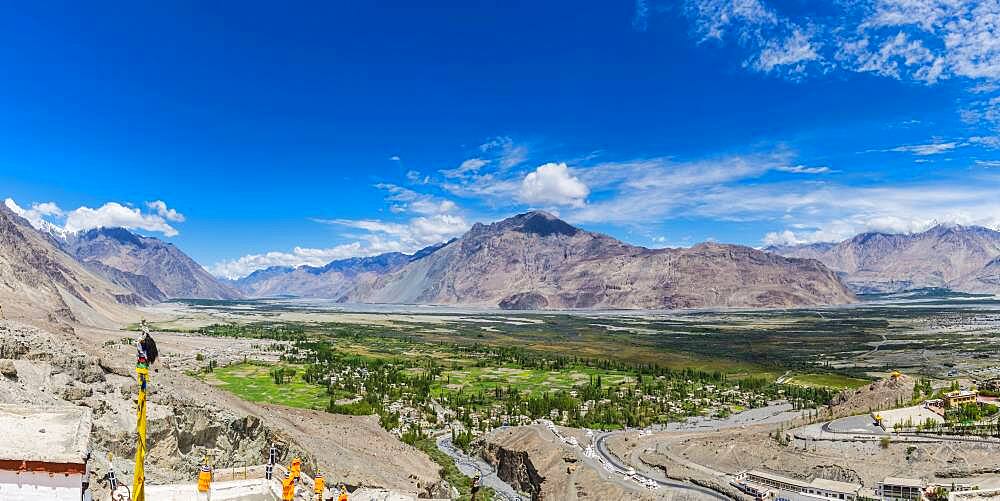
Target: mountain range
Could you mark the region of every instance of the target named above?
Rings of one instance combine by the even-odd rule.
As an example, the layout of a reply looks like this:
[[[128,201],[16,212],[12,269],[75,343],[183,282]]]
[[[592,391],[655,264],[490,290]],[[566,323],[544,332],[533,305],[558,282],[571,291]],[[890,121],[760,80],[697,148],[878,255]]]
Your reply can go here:
[[[62,249],[54,238],[36,230],[25,220],[0,203],[0,301],[5,317],[29,317],[55,324],[70,322],[112,326],[111,319],[127,319],[134,316],[129,307],[144,303],[144,299],[125,286],[107,279],[82,264]],[[121,276],[121,280],[128,281],[127,277]]]
[[[241,293],[229,285],[222,283],[174,245],[152,237],[138,235],[124,228],[98,228],[79,233],[67,235],[57,240],[65,250],[91,269],[113,282],[127,287],[151,302],[157,302],[170,298],[233,299],[242,297]]]
[[[873,232],[863,233],[841,242],[769,247],[765,250],[786,256],[819,260],[839,274],[847,286],[857,293],[895,292],[920,288],[944,288],[963,292],[1000,294],[1000,232],[979,226],[946,225],[941,224],[922,232],[909,234],[896,234]]]
[[[324,298],[336,298],[343,297],[358,283],[399,269],[411,261],[418,260],[447,244],[438,244],[421,250],[411,255],[395,252],[366,257],[358,257],[333,261],[322,267],[305,266],[293,267],[276,266],[256,271],[247,276],[237,280],[231,281],[231,285],[248,297],[265,297],[288,296]]]
[[[714,307],[786,307],[851,303],[857,300],[853,293],[891,292],[930,287],[977,293],[1000,293],[1000,232],[976,226],[940,225],[915,234],[864,233],[841,242],[769,247],[762,250],[736,245],[705,243],[688,248],[652,249],[627,244],[606,235],[583,230],[542,211],[529,212],[489,224],[478,223],[459,238],[423,249],[413,254],[393,253],[331,261],[324,266],[271,267],[233,281],[215,278],[174,245],[121,228],[100,228],[77,233],[56,232],[34,227],[6,206],[0,208],[0,299],[10,312],[36,304],[65,318],[115,318],[130,306],[155,303],[174,298],[226,299],[288,296],[330,299],[353,303],[441,304],[510,309],[660,309]]]
[[[333,262],[322,268],[269,268],[235,282],[247,296],[274,295],[304,295],[357,303],[445,304],[516,309],[581,308],[777,307],[850,303],[856,300],[831,271],[816,260],[788,258],[742,246],[705,243],[686,249],[648,249],[627,244],[608,236],[579,229],[545,212],[533,211],[487,225],[477,223],[462,237],[411,255],[391,254]]]

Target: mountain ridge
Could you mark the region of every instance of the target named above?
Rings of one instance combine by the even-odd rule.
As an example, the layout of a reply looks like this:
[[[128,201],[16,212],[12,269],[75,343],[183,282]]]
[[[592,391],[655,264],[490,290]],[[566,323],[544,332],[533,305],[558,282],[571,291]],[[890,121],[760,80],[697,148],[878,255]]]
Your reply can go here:
[[[0,203],[0,301],[4,306],[4,314],[10,317],[56,324],[77,323],[112,328],[116,322],[136,316],[129,307],[146,303],[141,296],[122,286],[111,282],[87,268],[57,245],[52,237],[35,229],[29,222]]]
[[[399,268],[409,262],[424,258],[448,243],[442,243],[423,248],[411,255],[398,252],[385,253],[372,256],[347,258],[332,261],[323,266],[318,267],[306,265],[296,267],[284,266],[274,266],[256,271],[245,277],[228,282],[245,295],[252,297],[267,297],[290,296],[321,298],[333,298],[342,297],[361,277],[373,274],[384,274]]]
[[[1000,232],[985,227],[950,224],[938,224],[922,232],[906,234],[902,233],[865,232],[839,242],[785,246],[772,246],[764,249],[787,256],[817,259],[842,275],[847,285],[856,292],[867,293],[899,292],[904,290],[923,288],[943,288],[972,293],[1000,293],[1000,285],[993,285],[989,279],[977,279],[980,275],[989,276],[988,266],[1000,256]]]
[[[219,281],[172,243],[162,241],[154,237],[139,235],[125,228],[117,227],[107,228],[103,227],[67,235],[60,240],[62,248],[82,263],[98,263],[102,266],[92,266],[95,270],[106,274],[106,278],[122,285],[131,284],[130,288],[153,302],[171,298],[222,299],[237,299],[243,296],[237,290]],[[151,288],[140,279],[129,279],[118,272],[140,277],[146,277],[156,288]]]
[[[686,249],[650,249],[627,244],[609,236],[577,228],[547,213],[534,211],[489,224],[477,223],[465,234],[423,259],[415,260],[389,273],[368,275],[336,299],[343,302],[466,305],[516,308],[538,306],[549,308],[589,309],[602,308],[661,309],[707,307],[777,307],[849,303],[857,301],[832,272],[816,260],[787,258],[742,246],[706,243]],[[705,284],[707,278],[715,278],[715,283]]]

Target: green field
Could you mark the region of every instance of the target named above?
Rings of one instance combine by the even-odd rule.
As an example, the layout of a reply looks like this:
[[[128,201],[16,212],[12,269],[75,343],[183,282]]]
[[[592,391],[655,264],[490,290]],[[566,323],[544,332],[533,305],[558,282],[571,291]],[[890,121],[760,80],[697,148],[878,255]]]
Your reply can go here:
[[[824,373],[824,374],[811,373],[807,374],[796,375],[787,380],[787,384],[791,384],[809,387],[823,387],[837,389],[854,389],[869,384],[869,380],[850,377],[837,374]]]
[[[444,389],[455,391],[476,392],[490,390],[498,385],[506,385],[525,393],[546,392],[561,390],[571,390],[575,387],[588,381],[591,376],[601,375],[604,383],[615,386],[629,378],[625,374],[598,370],[584,367],[553,371],[534,369],[522,369],[506,367],[472,367],[462,370],[449,370],[441,373],[442,382],[433,388],[437,394]]]
[[[200,374],[200,377],[210,384],[218,386],[248,401],[269,403],[301,408],[325,410],[330,398],[323,387],[303,382],[301,367],[287,366],[297,369],[297,374],[289,381],[280,385],[275,384],[269,372],[274,366],[257,365],[245,363],[216,368],[213,372]]]

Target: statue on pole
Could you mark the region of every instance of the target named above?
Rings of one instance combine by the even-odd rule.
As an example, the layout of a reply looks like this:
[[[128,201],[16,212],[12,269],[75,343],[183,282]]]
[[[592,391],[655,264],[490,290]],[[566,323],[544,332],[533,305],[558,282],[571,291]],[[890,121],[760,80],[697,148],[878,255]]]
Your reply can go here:
[[[140,333],[136,344],[137,348],[137,362],[136,369],[139,388],[137,402],[137,438],[133,486],[131,501],[145,501],[144,482],[144,460],[148,450],[146,433],[147,419],[146,402],[149,377],[149,367],[156,359],[158,355],[156,344],[150,335],[149,328],[144,318],[140,324]]]

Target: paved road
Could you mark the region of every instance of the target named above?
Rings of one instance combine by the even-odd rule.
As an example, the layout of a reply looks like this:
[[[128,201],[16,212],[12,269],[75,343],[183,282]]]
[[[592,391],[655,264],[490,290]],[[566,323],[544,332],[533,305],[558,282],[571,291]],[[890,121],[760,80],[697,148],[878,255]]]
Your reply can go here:
[[[478,473],[481,477],[483,485],[494,489],[496,499],[507,501],[526,501],[530,499],[520,495],[512,487],[497,476],[494,468],[483,460],[467,455],[452,444],[450,436],[444,435],[437,439],[437,448],[452,458],[459,469],[463,474],[472,477]]]
[[[725,501],[731,501],[729,497],[713,490],[691,483],[668,480],[664,480],[638,473],[635,475],[655,482],[661,487],[698,493],[713,499]],[[619,470],[623,472],[630,467],[608,450],[605,442],[610,437],[620,432],[612,432],[600,435],[595,442],[596,446],[595,450],[610,464]]]

